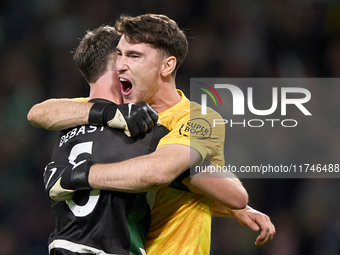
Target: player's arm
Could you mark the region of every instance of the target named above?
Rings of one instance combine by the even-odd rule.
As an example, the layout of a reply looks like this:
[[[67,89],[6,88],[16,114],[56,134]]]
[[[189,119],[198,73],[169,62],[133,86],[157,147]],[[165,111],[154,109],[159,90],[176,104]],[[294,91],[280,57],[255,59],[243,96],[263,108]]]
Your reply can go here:
[[[248,194],[239,179],[232,173],[226,173],[215,171],[211,171],[203,173],[205,172],[196,173],[194,177],[184,179],[183,183],[192,191],[196,193],[205,195],[212,199],[232,208],[244,208],[248,202]],[[189,126],[198,127],[202,125],[207,129],[204,130],[211,130],[209,135],[203,139],[202,138],[199,133],[190,131],[190,147],[200,153],[202,159],[212,162],[215,165],[220,165],[224,164],[224,158],[223,153],[225,132],[225,128],[220,125],[213,128],[214,119],[220,119],[220,115],[213,111],[209,112],[210,114],[202,116],[199,107],[199,112],[197,109],[190,112]],[[180,136],[183,143],[189,137]],[[214,166],[208,166],[213,170]]]
[[[178,176],[190,167],[190,166],[201,162],[201,155],[196,151],[189,152],[192,150],[189,146],[178,144],[168,144],[159,146],[156,151],[147,155],[141,156],[123,161],[114,163],[96,164],[93,165],[89,160],[85,160],[73,167],[69,166],[63,173],[61,177],[60,185],[54,186],[51,191],[54,195],[54,199],[58,199],[58,194],[62,193],[73,192],[80,189],[97,189],[118,191],[127,192],[142,192],[166,186]]]
[[[132,192],[136,192],[146,191],[159,188],[168,185],[176,178],[191,166],[198,165],[202,162],[202,157],[200,153],[194,149],[188,146],[179,144],[168,144],[159,146],[156,151],[150,154],[125,161],[111,164],[97,164],[92,166],[89,173],[89,183],[92,188],[101,189],[112,189],[117,191]],[[198,194],[202,194],[220,202],[224,205],[236,209],[245,208],[248,202],[248,195],[242,184],[231,172],[229,176],[212,176],[215,178],[203,178],[207,176],[197,176],[197,178],[186,178],[184,182],[192,191]]]
[[[89,113],[93,103],[89,103],[77,101],[70,99],[49,99],[41,103],[34,105],[30,110],[27,116],[29,122],[36,127],[43,128],[49,130],[60,130],[70,128],[75,126],[89,124],[88,119]]]
[[[192,178],[188,177],[183,180],[183,184],[184,184],[193,192],[197,194],[201,194],[206,196],[220,203],[229,208],[234,209],[242,209],[246,207],[248,203],[248,194],[246,190],[243,186],[239,179],[232,173],[221,173],[217,172],[202,172],[198,173]],[[213,166],[211,165],[208,167],[213,168]]]
[[[124,132],[129,136],[135,137],[150,130],[158,120],[158,113],[145,102],[141,102],[134,104],[124,104],[118,105],[109,101],[101,99],[95,99],[95,102],[82,102],[71,99],[49,99],[32,107],[28,113],[27,118],[34,126],[50,130],[60,130],[69,128],[80,125],[92,124],[93,125],[108,126],[114,128],[124,129]]]
[[[166,186],[182,173],[190,167],[190,166],[200,164],[202,160],[201,154],[196,150],[185,145],[177,144],[169,144],[159,146],[156,151],[150,154],[115,163],[97,164],[92,165],[87,162],[76,167],[76,169],[65,171],[70,174],[61,178],[61,186],[58,186],[56,192],[52,191],[54,195],[60,192],[64,192],[63,189],[68,190],[72,190],[90,188],[128,192],[141,192]],[[202,194],[207,195],[213,199],[233,208],[243,208],[246,206],[248,199],[247,193],[240,182],[236,179],[226,178],[195,178],[190,185],[193,191]]]
[[[90,186],[97,189],[112,190],[128,192],[141,192],[166,186],[178,176],[191,166],[201,161],[201,157],[199,153],[190,152],[191,148],[189,146],[177,144],[168,144],[159,146],[156,151],[150,154],[123,161],[122,162],[105,164],[96,164],[91,167],[88,178]]]

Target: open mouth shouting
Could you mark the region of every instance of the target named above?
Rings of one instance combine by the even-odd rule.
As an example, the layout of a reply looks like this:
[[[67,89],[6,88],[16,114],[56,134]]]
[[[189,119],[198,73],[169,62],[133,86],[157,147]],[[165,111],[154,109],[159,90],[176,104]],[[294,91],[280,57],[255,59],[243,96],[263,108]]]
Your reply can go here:
[[[127,96],[131,94],[132,93],[132,89],[133,85],[132,85],[131,81],[125,78],[120,77],[119,79],[121,84],[121,88],[122,94],[123,96]]]

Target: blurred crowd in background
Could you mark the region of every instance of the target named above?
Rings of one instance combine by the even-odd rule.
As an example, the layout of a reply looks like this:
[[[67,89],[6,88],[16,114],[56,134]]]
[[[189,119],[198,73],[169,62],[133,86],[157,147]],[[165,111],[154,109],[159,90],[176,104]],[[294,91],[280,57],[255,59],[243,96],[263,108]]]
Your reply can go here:
[[[134,1],[50,0],[1,0],[0,5],[0,137],[0,255],[47,255],[47,237],[54,227],[51,214],[49,201],[44,191],[42,176],[45,166],[49,161],[56,136],[55,132],[42,130],[31,126],[25,116],[34,104],[50,98],[88,96],[89,87],[81,76],[73,59],[72,53],[87,30],[106,24],[113,25],[120,14],[137,15],[147,13],[162,13],[175,20],[186,32],[189,43],[189,53],[177,75],[177,86],[189,96],[190,77],[340,77],[340,3],[336,0],[279,0],[261,1],[243,0],[239,1],[176,0],[167,1],[151,0]],[[254,246],[257,234],[231,218],[213,218],[211,255],[340,255],[340,179],[246,179],[242,180],[250,195],[250,205],[270,216],[277,229],[277,234],[271,243],[262,247]],[[322,148],[322,154],[340,155],[339,130],[325,126],[325,130],[315,130],[314,134],[325,132],[332,143],[328,148]],[[340,87],[328,93],[334,96],[334,107],[338,102]],[[272,153],[281,153],[276,147]],[[280,139],[279,133],[273,139]],[[240,149],[240,157],[245,156]],[[226,146],[235,146],[226,142]],[[337,114],[331,118],[339,118]],[[335,108],[335,114],[340,110]]]

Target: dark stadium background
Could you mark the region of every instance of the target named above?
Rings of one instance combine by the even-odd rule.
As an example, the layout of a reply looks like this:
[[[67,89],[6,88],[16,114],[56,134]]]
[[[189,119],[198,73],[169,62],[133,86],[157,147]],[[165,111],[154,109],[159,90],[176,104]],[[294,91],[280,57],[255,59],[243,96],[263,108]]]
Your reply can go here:
[[[87,96],[88,88],[73,61],[71,51],[76,48],[85,30],[95,28],[103,24],[112,24],[121,13],[136,15],[149,12],[165,14],[177,21],[180,27],[187,31],[190,48],[187,58],[178,72],[177,85],[189,95],[190,77],[340,77],[340,3],[335,0],[210,1],[196,0],[97,1],[85,0],[79,1],[53,0],[1,0],[0,5],[0,136],[0,255],[38,255],[47,254],[47,238],[53,226],[48,200],[44,192],[42,178],[44,167],[48,162],[56,133],[35,128],[28,123],[26,115],[33,104],[52,97],[66,97]],[[257,234],[237,223],[235,219],[213,219],[211,255],[331,255],[340,254],[340,179],[244,179],[244,183],[250,195],[250,205],[270,216],[278,232],[270,244],[260,247],[254,245]],[[340,154],[339,129],[318,130],[327,133],[333,142],[323,153]],[[339,118],[338,114],[330,118]]]

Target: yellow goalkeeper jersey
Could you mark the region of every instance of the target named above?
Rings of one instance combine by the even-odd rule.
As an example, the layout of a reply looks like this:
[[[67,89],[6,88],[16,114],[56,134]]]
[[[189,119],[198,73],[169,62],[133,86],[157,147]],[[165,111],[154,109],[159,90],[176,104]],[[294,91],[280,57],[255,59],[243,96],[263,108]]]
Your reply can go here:
[[[157,191],[151,215],[151,226],[148,238],[146,242],[146,255],[208,255],[210,251],[210,240],[212,209],[213,201],[205,196],[199,195],[186,191],[179,190],[168,186],[160,189]],[[169,144],[181,144],[189,146],[197,150],[201,154],[203,158],[215,164],[224,165],[224,145],[225,129],[223,124],[213,128],[213,119],[221,119],[220,115],[209,108],[206,115],[201,115],[201,107],[196,103],[190,102],[180,90],[177,91],[181,97],[181,101],[171,108],[159,114],[160,121],[170,132],[160,140],[158,146]]]

